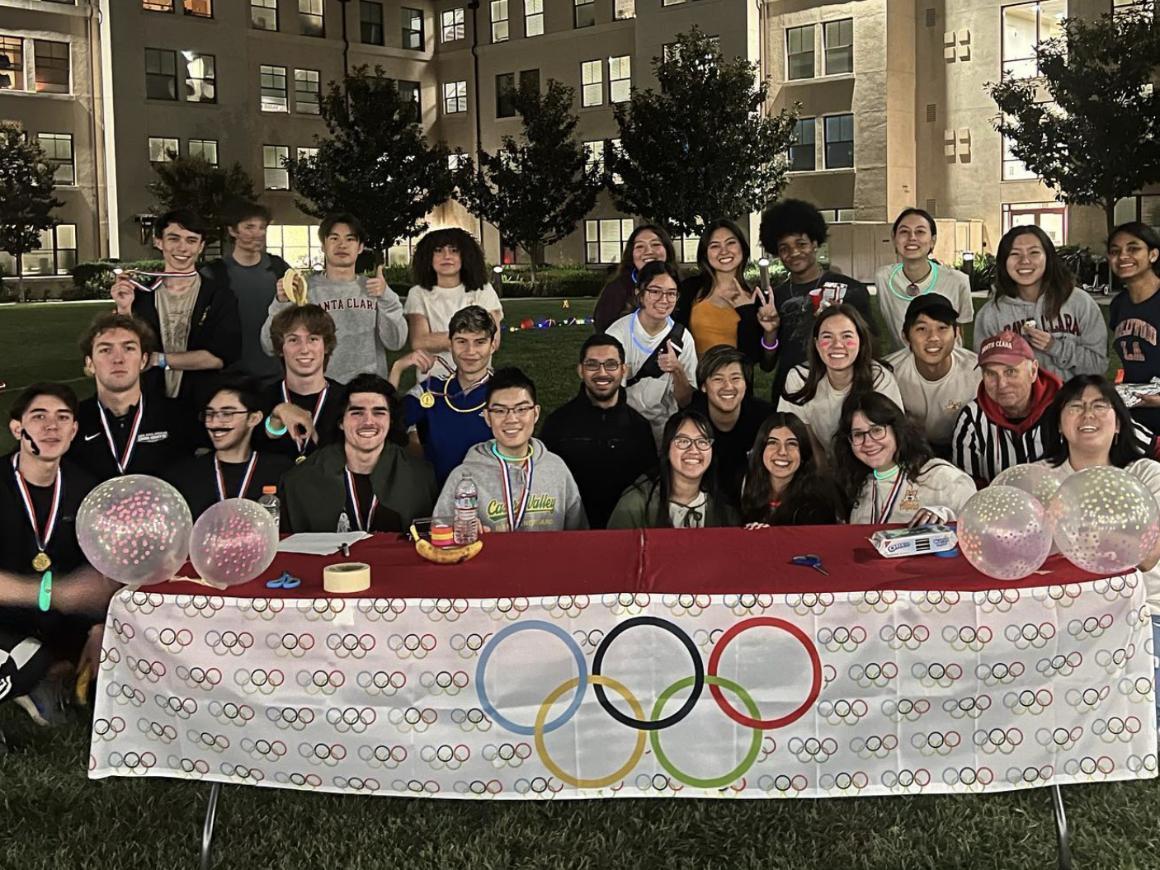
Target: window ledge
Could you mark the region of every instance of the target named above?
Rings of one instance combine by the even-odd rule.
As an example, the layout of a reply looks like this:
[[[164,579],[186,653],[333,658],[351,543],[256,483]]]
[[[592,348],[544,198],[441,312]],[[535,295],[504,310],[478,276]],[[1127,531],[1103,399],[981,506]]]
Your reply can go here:
[[[77,99],[76,95],[72,93],[67,94],[45,93],[12,89],[0,90],[0,97],[11,95],[23,98],[33,98],[60,101],[72,101]]]
[[[831,175],[848,173],[852,174],[856,171],[856,167],[839,167],[837,168],[831,168],[810,170],[794,171],[788,171],[787,174],[794,177],[805,177]]]
[[[786,79],[781,83],[785,86],[792,86],[834,82],[851,81],[856,78],[856,73],[843,73],[836,74],[816,76],[808,78],[792,79]]]

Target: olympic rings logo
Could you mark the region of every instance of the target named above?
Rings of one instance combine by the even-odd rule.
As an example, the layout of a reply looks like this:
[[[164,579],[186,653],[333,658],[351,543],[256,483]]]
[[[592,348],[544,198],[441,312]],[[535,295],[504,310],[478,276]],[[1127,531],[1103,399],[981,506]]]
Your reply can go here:
[[[392,622],[406,610],[406,603],[404,599],[391,599],[360,600],[356,605],[359,612],[372,621],[381,621]]]
[[[763,748],[763,732],[790,725],[814,706],[822,687],[822,665],[813,641],[798,627],[779,618],[760,616],[741,621],[722,633],[712,650],[706,667],[692,638],[671,622],[650,615],[632,617],[618,624],[600,639],[589,671],[582,648],[572,635],[552,622],[531,619],[504,626],[491,637],[480,655],[475,677],[476,689],[482,710],[492,720],[514,734],[531,737],[542,763],[557,779],[576,788],[605,788],[623,780],[642,759],[648,741],[658,764],[677,782],[698,788],[719,789],[736,782],[757,760]],[[811,682],[805,699],[798,707],[781,716],[764,719],[756,702],[743,686],[718,674],[721,658],[728,645],[743,632],[760,626],[783,630],[804,647],[811,664]],[[499,711],[488,694],[485,677],[489,662],[499,645],[510,636],[527,631],[547,632],[562,641],[575,662],[577,674],[558,685],[544,698],[531,725],[516,722]],[[745,755],[735,769],[713,777],[697,777],[678,768],[665,753],[659,733],[691,715],[706,685],[718,707],[729,719],[754,731]],[[693,663],[693,674],[675,682],[660,693],[648,715],[641,703],[623,683],[601,672],[609,647],[625,632],[644,625],[670,633],[685,647]],[[615,720],[638,732],[627,761],[612,773],[598,777],[583,778],[563,770],[549,753],[544,736],[566,725],[580,709],[590,684],[600,707]],[[672,713],[664,714],[669,701],[682,690],[689,690],[688,696]],[[611,704],[607,693],[610,688],[629,706],[631,716]],[[570,691],[573,696],[560,714],[549,720],[554,704]],[[741,702],[744,712],[725,697],[726,690]]]
[[[1008,612],[1020,599],[1020,592],[1016,589],[992,589],[973,593],[973,601],[984,612]]]
[[[470,608],[466,599],[456,599],[440,598],[438,599],[425,599],[420,602],[420,611],[432,621],[444,620],[450,622],[455,621]]]
[[[159,644],[171,653],[178,653],[191,644],[193,640],[192,632],[185,628],[178,630],[168,627],[159,630],[151,626],[145,629],[145,639],[151,643]]]
[[[238,601],[238,605],[243,617],[250,620],[259,619],[266,621],[271,621],[283,611],[286,603],[281,599],[274,599],[259,598],[255,599]]]
[[[1073,651],[1066,654],[1058,653],[1050,658],[1039,659],[1036,665],[1036,670],[1045,677],[1055,674],[1063,676],[1069,676],[1082,665],[1083,657],[1079,651]]]
[[[1157,772],[1157,755],[1149,753],[1142,757],[1135,754],[1129,756],[1126,763],[1129,770],[1133,773],[1138,773],[1143,770],[1152,773]]]
[[[1092,686],[1082,690],[1076,689],[1069,689],[1064,697],[1070,706],[1082,709],[1086,712],[1094,711],[1110,695],[1110,685],[1105,685],[1097,687]]]
[[[976,652],[982,650],[993,638],[992,630],[986,626],[962,626],[957,628],[953,626],[944,626],[942,633],[943,640],[955,649],[960,651],[968,649]]]

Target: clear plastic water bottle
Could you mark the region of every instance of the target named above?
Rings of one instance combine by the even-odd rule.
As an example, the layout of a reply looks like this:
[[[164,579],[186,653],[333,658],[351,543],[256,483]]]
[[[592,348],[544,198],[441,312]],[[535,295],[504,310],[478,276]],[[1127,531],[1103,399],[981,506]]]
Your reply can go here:
[[[477,510],[478,502],[478,490],[470,474],[465,472],[457,486],[455,493],[455,506],[453,530],[454,541],[456,545],[465,545],[473,543],[479,535]]]
[[[271,515],[276,525],[280,524],[280,501],[277,495],[277,487],[272,485],[263,486],[262,493],[257,503],[267,510]]]

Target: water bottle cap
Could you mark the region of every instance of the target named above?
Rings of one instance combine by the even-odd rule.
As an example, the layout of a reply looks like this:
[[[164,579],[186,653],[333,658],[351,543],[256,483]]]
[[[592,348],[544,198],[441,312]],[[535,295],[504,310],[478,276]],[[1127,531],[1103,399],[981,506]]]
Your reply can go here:
[[[277,489],[276,485],[267,485],[262,487],[262,494],[265,495],[269,494],[272,495],[277,493]]]

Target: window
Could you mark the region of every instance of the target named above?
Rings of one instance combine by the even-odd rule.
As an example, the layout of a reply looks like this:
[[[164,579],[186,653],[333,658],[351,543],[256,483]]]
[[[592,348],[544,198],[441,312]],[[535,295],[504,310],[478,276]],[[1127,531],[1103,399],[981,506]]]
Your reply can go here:
[[[1057,246],[1065,244],[1067,233],[1067,207],[1057,202],[1026,202],[1022,203],[1003,203],[1001,207],[1003,232],[1005,233],[1015,226],[1028,225],[1035,225],[1041,228]]]
[[[789,150],[789,171],[812,171],[816,169],[815,139],[816,135],[816,119],[812,117],[798,119],[794,128],[793,136]]]
[[[320,115],[320,71],[307,69],[295,69],[295,111],[300,113]]]
[[[503,118],[514,117],[516,113],[514,102],[515,90],[515,72],[496,75],[496,118]]]
[[[528,91],[538,94],[540,89],[540,74],[539,69],[521,70],[519,77],[519,86],[522,91]]]
[[[313,159],[317,157],[319,153],[319,147],[313,147],[301,146],[296,149],[297,156],[297,160],[301,161]]]
[[[446,82],[442,84],[443,104],[443,112],[448,115],[467,112],[467,81],[458,81],[456,82]]]
[[[853,18],[848,18],[835,21],[826,22],[823,27],[825,70],[826,75],[853,73]]]
[[[25,90],[25,78],[23,56],[23,41],[20,37],[0,36],[0,90],[15,89],[13,90]]]
[[[145,48],[146,76],[146,96],[151,99],[170,100],[177,100],[176,56],[174,51]]]
[[[602,63],[598,61],[582,62],[581,79],[582,89],[581,104],[584,107],[603,105],[603,76]]]
[[[261,112],[288,112],[287,72],[285,67],[280,66],[260,65],[260,89],[261,93],[260,108]]]
[[[323,6],[323,0],[298,0],[299,16],[301,31],[303,35],[318,37],[325,37]]]
[[[821,208],[819,211],[828,224],[850,222],[854,221],[855,217],[855,210],[851,207],[845,207],[843,208]],[[930,207],[931,201],[927,201],[927,210],[932,212],[936,211]]]
[[[58,224],[52,228],[39,232],[39,248],[24,254],[21,262],[23,274],[27,276],[47,276],[68,274],[77,263],[76,224]],[[15,259],[7,252],[0,252],[0,265],[7,274],[15,274]]]
[[[39,93],[49,93],[68,94],[70,89],[70,43],[35,39],[34,47],[35,90]]]
[[[289,190],[289,171],[285,165],[289,158],[289,146],[269,145],[263,145],[263,155],[264,189],[269,190]]]
[[[71,134],[63,133],[39,133],[36,138],[40,146],[44,151],[48,164],[54,167],[54,184],[59,185],[75,185],[75,169],[73,159],[73,138]]]
[[[688,0],[662,0],[662,6],[666,7],[684,4]]]
[[[420,83],[416,81],[399,80],[395,82],[397,91],[401,100],[405,104],[411,104],[413,108],[411,116],[409,119],[417,123],[421,121],[422,117],[420,97]],[[407,117],[405,111],[403,117]]]
[[[1122,198],[1115,203],[1114,221],[1116,225],[1132,221],[1140,221],[1155,229],[1160,226],[1160,195],[1135,195]]]
[[[543,6],[544,0],[524,0],[525,24],[525,37],[531,37],[543,35],[544,31],[544,17]]]
[[[620,261],[625,241],[633,230],[633,220],[627,219],[585,220],[585,252],[586,262],[590,264],[612,264]]]
[[[382,2],[369,2],[369,0],[360,0],[360,22],[361,42],[365,44],[384,45],[384,34],[383,11]]]
[[[574,28],[580,28],[594,26],[595,22],[595,0],[574,0]]]
[[[183,5],[184,15],[195,17],[213,18],[213,0],[184,0]]]
[[[824,126],[825,167],[829,169],[838,168],[852,168],[854,164],[854,133],[853,114],[848,113],[824,117]]]
[[[147,11],[162,12],[174,12],[173,0],[142,0],[142,9]]]
[[[216,98],[215,56],[186,51],[182,53],[186,66],[185,89],[187,101],[214,103]]]
[[[464,8],[457,8],[443,11],[440,18],[441,28],[441,42],[447,42],[465,39]]]
[[[317,237],[317,225],[286,225],[270,224],[267,229],[267,250],[271,253],[280,256],[296,268],[309,268],[322,263],[321,245]]]
[[[402,48],[422,51],[425,47],[423,20],[423,11],[416,9],[404,7],[400,9],[402,32]]]
[[[606,152],[606,156],[622,157],[623,153],[622,142],[620,138],[607,139]],[[613,172],[610,178],[612,185],[621,185],[623,180],[619,173]]]
[[[1002,180],[1007,181],[1036,179],[1035,173],[1029,171],[1022,161],[1015,157],[1011,151],[1009,138],[1003,135],[1002,140],[1003,149],[1002,168]]]
[[[635,0],[613,0],[613,20],[620,20],[635,18]]]
[[[787,80],[796,80],[813,78],[815,74],[815,45],[814,24],[787,29]]]
[[[1061,23],[1066,14],[1066,0],[1043,0],[1043,2],[1028,2],[1004,7],[1002,11],[1002,47],[1003,75],[1018,78],[1035,77],[1038,73],[1035,50],[1037,43],[1063,35]]]
[[[218,166],[219,162],[218,153],[218,141],[207,139],[190,139],[188,145],[189,158],[199,158],[203,160],[211,166]]]
[[[631,56],[610,57],[608,62],[609,66],[609,100],[612,103],[624,102],[630,99],[631,83]]]
[[[490,4],[491,28],[491,43],[506,42],[509,38],[509,0],[493,0]]]
[[[277,0],[251,0],[251,23],[253,28],[262,30],[273,31],[278,31],[278,15]]]
[[[603,176],[605,169],[605,146],[606,144],[604,140],[592,140],[583,142],[587,157],[586,166],[594,169]]]
[[[456,172],[462,169],[467,165],[468,159],[468,155],[461,152],[456,152],[448,155],[448,169],[452,172]]]
[[[179,139],[167,137],[148,137],[149,162],[154,163],[161,163],[171,161],[179,152]]]

